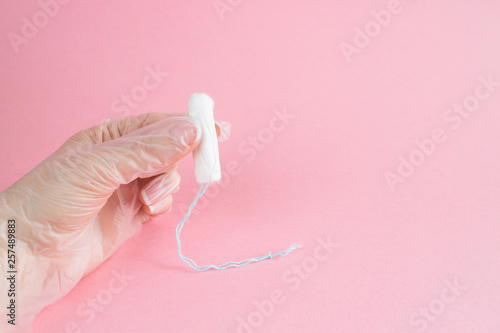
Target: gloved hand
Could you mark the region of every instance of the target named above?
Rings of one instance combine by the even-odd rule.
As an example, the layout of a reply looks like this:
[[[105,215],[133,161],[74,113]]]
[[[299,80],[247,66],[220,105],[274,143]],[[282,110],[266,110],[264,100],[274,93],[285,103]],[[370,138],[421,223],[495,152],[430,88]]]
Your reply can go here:
[[[153,216],[169,211],[172,205],[172,194],[179,189],[180,177],[176,169],[179,160],[193,150],[199,142],[201,131],[196,120],[184,114],[150,113],[107,122],[75,134],[59,149],[13,185],[0,194],[0,287],[1,313],[0,332],[29,332],[35,315],[45,307],[61,298],[73,288],[81,278],[93,270],[109,257],[129,238],[139,231],[142,224]],[[8,240],[7,223],[9,219],[15,220],[15,249],[17,277],[15,326],[8,324],[6,314],[10,299],[6,296],[9,288],[7,258]]]

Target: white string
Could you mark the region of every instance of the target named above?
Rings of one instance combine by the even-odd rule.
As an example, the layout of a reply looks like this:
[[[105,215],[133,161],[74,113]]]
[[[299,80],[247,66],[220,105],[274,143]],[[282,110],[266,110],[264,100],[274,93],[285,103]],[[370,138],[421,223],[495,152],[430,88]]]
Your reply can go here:
[[[220,265],[211,265],[199,266],[194,260],[184,256],[181,251],[181,243],[180,236],[182,229],[192,210],[195,206],[198,200],[205,192],[209,184],[202,184],[195,198],[191,204],[186,214],[183,218],[178,224],[176,228],[176,236],[178,248],[178,253],[181,259],[194,269],[198,271],[205,271],[210,269],[221,270],[233,267],[242,267],[247,265],[253,262],[257,262],[268,259],[272,259],[278,256],[285,256],[294,250],[302,246],[297,244],[292,244],[288,249],[274,253],[274,254],[270,251],[267,255],[248,259],[240,261],[230,261]]]

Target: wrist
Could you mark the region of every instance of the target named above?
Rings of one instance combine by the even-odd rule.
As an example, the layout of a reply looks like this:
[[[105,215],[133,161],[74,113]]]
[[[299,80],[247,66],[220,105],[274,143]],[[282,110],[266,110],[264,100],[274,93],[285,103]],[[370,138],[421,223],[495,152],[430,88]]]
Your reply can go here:
[[[34,316],[47,306],[60,299],[75,286],[83,274],[88,263],[88,254],[85,247],[78,243],[78,239],[70,244],[63,244],[64,240],[54,246],[51,225],[28,220],[30,214],[23,208],[24,200],[12,191],[0,192],[0,254],[2,254],[0,261],[0,310],[11,311],[6,308],[14,303],[13,315],[14,325],[8,323],[9,317],[0,312],[0,332],[29,332]]]

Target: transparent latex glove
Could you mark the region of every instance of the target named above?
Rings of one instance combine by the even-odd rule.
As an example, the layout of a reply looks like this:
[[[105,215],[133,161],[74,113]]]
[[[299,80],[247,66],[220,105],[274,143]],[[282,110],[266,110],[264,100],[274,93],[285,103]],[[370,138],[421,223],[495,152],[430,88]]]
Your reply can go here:
[[[172,194],[178,190],[180,177],[176,169],[179,160],[193,150],[199,143],[201,130],[197,121],[186,114],[171,114],[151,113],[110,121],[78,133],[65,142],[63,146],[0,195],[0,309],[0,332],[29,332],[35,315],[45,307],[61,298],[73,288],[81,278],[93,270],[109,257],[129,238],[139,231],[142,224],[153,216],[169,211],[172,204]],[[7,263],[8,235],[6,222],[10,219],[15,219],[17,285],[16,290],[16,326],[8,324],[7,307],[10,301],[6,294],[10,287]]]

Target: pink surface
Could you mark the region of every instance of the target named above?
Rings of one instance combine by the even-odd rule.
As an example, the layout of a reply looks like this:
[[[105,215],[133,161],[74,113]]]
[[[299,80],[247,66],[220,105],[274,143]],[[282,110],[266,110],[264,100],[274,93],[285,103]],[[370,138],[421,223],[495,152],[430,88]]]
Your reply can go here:
[[[305,246],[287,257],[222,272],[197,273],[189,269],[177,256],[174,229],[197,190],[191,158],[181,162],[182,186],[171,213],[152,220],[97,271],[84,279],[71,293],[36,317],[34,332],[331,332],[500,332],[500,210],[500,86],[483,80],[500,81],[500,3],[493,1],[307,1],[221,0],[227,10],[218,14],[211,1],[74,1],[64,5],[36,33],[24,27],[27,38],[14,48],[9,40],[9,32],[23,36],[23,17],[44,24],[40,3],[31,0],[0,3],[2,108],[0,189],[5,189],[58,147],[73,133],[109,118],[151,111],[184,112],[191,92],[205,92],[215,98],[217,118],[234,124],[231,139],[220,146],[224,183],[212,189],[183,231],[185,254],[201,264],[217,264],[285,249],[293,242]],[[129,108],[121,99],[123,94],[139,93],[144,78],[158,67],[158,84]],[[284,121],[272,120],[285,112],[294,116]],[[330,248],[320,248],[329,238],[336,244]],[[120,282],[114,275],[131,276]],[[366,28],[371,38],[358,33]],[[465,103],[461,111],[453,105]]]

